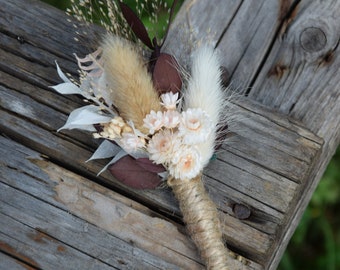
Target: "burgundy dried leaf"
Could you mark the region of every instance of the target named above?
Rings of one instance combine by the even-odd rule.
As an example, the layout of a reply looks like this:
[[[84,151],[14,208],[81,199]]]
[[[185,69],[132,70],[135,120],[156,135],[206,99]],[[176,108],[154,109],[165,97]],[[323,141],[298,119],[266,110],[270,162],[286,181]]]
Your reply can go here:
[[[124,184],[130,187],[137,189],[154,189],[162,182],[159,176],[155,173],[145,169],[144,167],[138,164],[135,159],[130,156],[125,156],[115,163],[111,165],[108,169],[115,178]]]
[[[123,15],[125,19],[135,34],[146,46],[152,50],[154,49],[154,47],[149,36],[145,27],[141,20],[138,17],[127,5],[121,2],[119,2],[120,7]]]
[[[160,94],[171,91],[175,93],[179,92],[182,86],[182,82],[179,70],[178,69],[178,64],[175,58],[171,55],[165,53],[161,53],[156,62],[153,71],[152,77],[154,85],[157,90]]]
[[[165,168],[161,165],[160,165],[153,163],[150,159],[146,158],[138,158],[140,159],[136,159],[137,164],[139,165],[148,171],[155,173],[160,173],[165,171]]]

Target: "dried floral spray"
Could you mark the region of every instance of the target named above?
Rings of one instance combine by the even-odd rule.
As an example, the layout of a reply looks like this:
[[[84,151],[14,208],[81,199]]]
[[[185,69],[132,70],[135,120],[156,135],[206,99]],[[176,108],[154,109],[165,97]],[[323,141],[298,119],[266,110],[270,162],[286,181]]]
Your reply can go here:
[[[156,38],[151,41],[144,26],[135,14],[124,3],[111,1],[99,1],[100,7],[106,2],[107,15],[111,22],[120,21],[123,17],[128,24],[121,28],[114,23],[109,24],[102,22],[108,32],[97,51],[82,58],[77,57],[81,75],[79,84],[74,83],[57,67],[58,74],[64,82],[52,88],[63,94],[79,94],[93,103],[75,110],[70,115],[66,123],[61,129],[72,129],[76,128],[91,131],[94,137],[105,139],[90,159],[114,157],[102,171],[108,168],[118,178],[122,177],[111,168],[128,158],[128,163],[149,160],[159,167],[152,167],[152,173],[158,177],[165,176],[179,203],[189,234],[197,246],[208,269],[228,269],[228,251],[223,242],[221,226],[216,207],[207,194],[202,181],[202,172],[214,153],[221,126],[225,125],[224,114],[227,105],[223,88],[221,84],[221,72],[219,59],[213,48],[202,46],[192,56],[191,74],[186,86],[182,88],[182,82],[180,70],[174,57],[161,51],[162,44],[157,44]],[[84,11],[91,1],[87,0],[74,3],[69,13],[73,13],[77,19],[83,20],[85,16]],[[140,45],[128,39],[130,30],[153,52],[148,62],[145,58]],[[169,12],[172,16],[174,4]]]

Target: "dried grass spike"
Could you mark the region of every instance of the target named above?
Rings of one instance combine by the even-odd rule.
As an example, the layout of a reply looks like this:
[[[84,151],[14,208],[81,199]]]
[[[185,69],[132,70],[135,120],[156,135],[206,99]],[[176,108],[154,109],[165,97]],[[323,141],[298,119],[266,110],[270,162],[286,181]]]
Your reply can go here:
[[[213,126],[212,135],[204,142],[198,145],[198,148],[200,152],[202,161],[202,167],[205,167],[209,162],[214,152],[217,135],[217,130],[222,120],[222,116],[225,112],[226,108],[225,102],[225,98],[220,78],[221,77],[220,60],[217,53],[213,47],[209,47],[203,46],[196,51],[193,55],[192,72],[186,92],[184,94],[184,98],[185,102],[184,107],[185,109],[192,108],[199,108],[205,111],[209,116]]]
[[[194,178],[185,180],[172,178],[168,178],[168,184],[172,189],[179,203],[188,232],[195,243],[206,265],[207,269],[214,270],[224,270],[229,269],[228,264],[228,251],[223,242],[221,226],[216,206],[211,200],[206,192],[201,179],[202,175],[201,174]]]
[[[144,60],[141,55],[141,52],[137,49],[135,45],[128,41],[119,37],[109,35],[104,41],[102,45],[103,50],[104,70],[107,80],[112,101],[117,108],[121,117],[122,117],[127,121],[132,121],[136,128],[146,133],[148,131],[143,125],[143,120],[150,111],[160,111],[161,107],[158,95],[153,86],[151,76],[148,72]]]

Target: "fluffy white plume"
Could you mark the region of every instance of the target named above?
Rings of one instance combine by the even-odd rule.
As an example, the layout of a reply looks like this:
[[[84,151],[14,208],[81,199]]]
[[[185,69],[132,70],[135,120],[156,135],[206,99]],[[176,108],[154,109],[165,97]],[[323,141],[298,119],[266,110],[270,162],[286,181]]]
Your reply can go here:
[[[184,95],[185,104],[184,105],[185,109],[192,108],[200,108],[208,114],[212,123],[214,136],[210,136],[205,142],[198,145],[199,150],[202,158],[202,166],[205,166],[209,161],[214,152],[215,142],[217,129],[219,124],[224,107],[223,103],[225,100],[221,83],[221,73],[219,60],[217,55],[213,48],[209,47],[203,47],[198,49],[196,53],[193,54],[193,59],[191,77],[189,80],[188,87]]]

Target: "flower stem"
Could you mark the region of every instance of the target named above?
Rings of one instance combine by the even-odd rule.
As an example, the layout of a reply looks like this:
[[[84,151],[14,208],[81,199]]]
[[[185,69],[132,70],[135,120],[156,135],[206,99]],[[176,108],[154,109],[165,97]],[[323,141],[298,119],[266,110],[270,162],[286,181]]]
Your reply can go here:
[[[205,189],[201,179],[203,175],[199,174],[196,178],[184,180],[172,178],[168,178],[168,184],[172,189],[179,203],[188,232],[195,243],[208,270],[225,270],[229,269],[228,264],[229,251],[224,244],[220,222],[216,206],[209,197]]]

